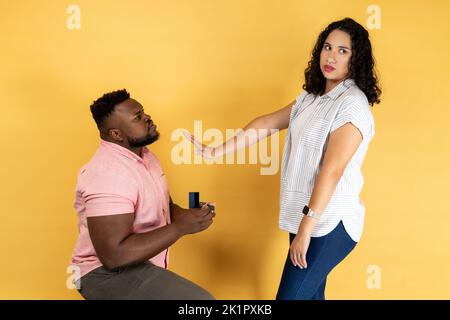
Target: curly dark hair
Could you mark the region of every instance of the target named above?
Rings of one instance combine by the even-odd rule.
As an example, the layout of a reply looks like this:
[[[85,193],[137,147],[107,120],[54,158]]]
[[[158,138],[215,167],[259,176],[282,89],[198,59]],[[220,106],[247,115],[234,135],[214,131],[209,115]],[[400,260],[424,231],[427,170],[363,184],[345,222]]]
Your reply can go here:
[[[104,124],[104,120],[110,116],[114,110],[116,105],[130,98],[130,95],[125,88],[121,90],[117,90],[105,94],[101,97],[94,101],[90,108],[92,115],[96,123],[98,128],[101,129]]]
[[[336,29],[341,30],[350,35],[352,46],[352,54],[349,66],[349,78],[353,78],[356,84],[365,94],[369,102],[372,106],[376,103],[380,103],[381,90],[378,83],[378,79],[375,70],[375,61],[372,52],[372,47],[369,38],[369,34],[365,28],[351,18],[346,18],[342,20],[333,22],[326,27],[320,34],[312,52],[311,58],[305,71],[305,83],[302,88],[310,93],[317,95],[323,93],[325,89],[325,79],[320,68],[320,56],[325,40],[332,31]]]

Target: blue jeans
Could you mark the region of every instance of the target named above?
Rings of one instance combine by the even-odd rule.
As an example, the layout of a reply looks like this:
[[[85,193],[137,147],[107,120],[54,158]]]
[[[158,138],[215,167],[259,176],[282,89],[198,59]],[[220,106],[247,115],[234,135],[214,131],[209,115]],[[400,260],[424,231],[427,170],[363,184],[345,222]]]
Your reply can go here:
[[[347,256],[353,249],[357,243],[353,241],[346,231],[341,221],[335,229],[325,236],[319,237],[312,237],[309,246],[306,256],[307,268],[303,269],[294,266],[288,253],[278,291],[276,298],[278,300],[325,300],[325,288],[327,276],[331,270]],[[290,234],[290,242],[291,244],[296,234]]]

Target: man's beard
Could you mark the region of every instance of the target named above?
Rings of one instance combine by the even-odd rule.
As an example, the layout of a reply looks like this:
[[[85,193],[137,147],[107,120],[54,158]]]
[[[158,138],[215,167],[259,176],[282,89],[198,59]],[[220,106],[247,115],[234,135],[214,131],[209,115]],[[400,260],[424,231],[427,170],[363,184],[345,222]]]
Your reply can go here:
[[[159,136],[159,132],[157,131],[155,131],[155,133],[147,135],[147,136],[139,138],[129,138],[128,141],[130,147],[136,147],[134,148],[143,147],[149,145],[153,143],[158,140]]]

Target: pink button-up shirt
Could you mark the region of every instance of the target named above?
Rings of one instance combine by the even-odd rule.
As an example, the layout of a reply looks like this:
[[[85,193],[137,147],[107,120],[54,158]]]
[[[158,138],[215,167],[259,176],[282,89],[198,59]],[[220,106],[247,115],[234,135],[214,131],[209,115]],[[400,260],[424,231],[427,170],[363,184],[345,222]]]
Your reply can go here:
[[[142,158],[127,149],[116,144],[101,140],[99,148],[91,160],[79,172],[74,206],[78,214],[78,224],[79,234],[72,258],[72,265],[80,268],[80,277],[102,265],[96,253],[90,238],[87,223],[87,217],[134,213],[135,216],[133,226],[134,233],[144,233],[161,227],[170,223],[169,192],[167,181],[159,161],[154,154],[144,147],[142,153]],[[149,260],[153,264],[164,268],[168,267],[168,250],[167,248]]]

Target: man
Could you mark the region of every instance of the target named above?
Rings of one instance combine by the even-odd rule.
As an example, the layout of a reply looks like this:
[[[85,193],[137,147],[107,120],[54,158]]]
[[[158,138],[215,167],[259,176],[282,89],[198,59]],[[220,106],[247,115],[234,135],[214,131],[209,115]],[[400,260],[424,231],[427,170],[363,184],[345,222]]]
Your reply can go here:
[[[79,217],[79,236],[72,258],[72,265],[80,269],[80,277],[76,279],[81,295],[87,299],[214,299],[207,291],[168,270],[168,248],[184,235],[200,232],[206,229],[212,224],[215,213],[204,203],[201,209],[183,209],[172,202],[164,173],[156,156],[145,147],[158,139],[159,134],[150,116],[145,113],[141,104],[130,97],[129,93],[124,89],[108,93],[95,101],[90,108],[100,133],[101,140],[99,148],[91,160],[79,172],[74,205]]]

